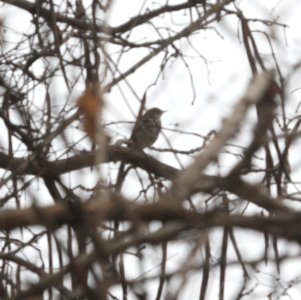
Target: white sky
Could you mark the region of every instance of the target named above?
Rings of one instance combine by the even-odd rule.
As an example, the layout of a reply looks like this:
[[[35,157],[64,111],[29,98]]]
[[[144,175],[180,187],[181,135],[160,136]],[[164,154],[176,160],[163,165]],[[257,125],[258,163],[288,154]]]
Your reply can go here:
[[[240,29],[236,18],[231,17],[220,22],[215,28],[220,35],[213,30],[199,33],[193,37],[192,42],[197,49],[208,61],[208,70],[204,63],[190,47],[185,39],[181,40],[181,48],[191,57],[187,59],[195,87],[196,99],[193,98],[190,75],[180,60],[172,64],[168,63],[165,73],[165,78],[160,78],[156,86],[149,90],[147,101],[147,108],[158,106],[167,111],[162,120],[165,127],[171,129],[178,123],[177,130],[192,131],[201,135],[205,135],[212,130],[218,130],[223,119],[230,113],[233,106],[242,94],[251,76],[250,70],[241,40],[241,35],[237,38],[237,33]],[[263,1],[242,0],[238,3],[245,15],[255,19],[267,16],[271,19],[288,25],[287,30],[277,29],[273,32],[275,38],[274,45],[284,76],[288,73],[294,64],[301,61],[300,35],[301,21],[301,2],[292,0],[278,1],[271,0]],[[157,75],[162,56],[158,56],[127,79],[140,99],[148,86],[153,83]],[[113,89],[106,97],[107,101],[105,117],[108,121],[133,121],[135,117],[127,105],[118,89]],[[125,1],[116,0],[108,22],[113,25],[121,24],[139,12],[144,1],[140,0]],[[237,235],[243,255],[256,256],[262,253],[262,237],[250,232],[245,240],[245,233],[239,231]],[[262,266],[262,272],[258,274],[252,273],[256,279],[254,284],[259,283],[261,287],[256,294],[244,299],[267,299],[267,286],[278,284],[273,278],[274,269]],[[176,133],[166,130],[164,132],[174,148],[182,150],[198,147],[202,144],[202,140],[194,136]],[[8,26],[18,31],[26,31],[32,25],[28,22],[31,17],[18,11],[18,19],[12,17],[16,10],[10,9],[6,17]],[[290,114],[295,114],[295,110],[300,101],[300,91],[291,93],[300,86],[300,73],[299,71],[287,90]],[[230,299],[236,289],[236,284],[242,279],[240,271],[227,272],[226,293],[226,299]],[[172,269],[182,257],[181,255],[189,246],[171,244],[169,254],[168,269]],[[283,267],[283,278],[287,281],[296,278],[300,281],[300,259]],[[151,28],[144,27],[133,31],[130,40],[135,41],[146,41],[156,38]],[[188,288],[184,290],[181,299],[194,299],[199,292],[201,276],[198,274]],[[119,65],[120,69],[125,71],[146,52],[138,50],[124,56]],[[139,102],[125,84],[121,84],[122,91],[136,114],[139,108]],[[115,140],[124,137],[129,137],[131,125],[125,126],[121,124],[110,132]],[[179,167],[172,154],[160,154],[147,150],[163,162]],[[267,65],[271,60],[266,40],[258,37],[259,45],[262,55],[266,55]],[[299,253],[299,247],[292,243],[280,242],[280,252],[289,251]],[[216,278],[210,284],[209,299],[217,299],[218,272]],[[233,156],[225,155],[225,159],[221,162],[222,172],[226,172],[231,164],[235,162]],[[187,23],[187,15],[178,14],[175,20],[180,25],[172,25],[177,31]],[[294,166],[295,174],[298,175],[301,162],[298,150],[299,140],[296,144],[296,153],[290,158],[298,162]],[[145,270],[149,270],[160,262],[159,257],[152,252]],[[289,289],[287,299],[300,299],[301,291],[300,287]],[[246,142],[249,137],[250,124],[244,128],[237,141]],[[213,248],[217,256],[221,239],[220,233],[214,233]],[[167,1],[147,1],[142,10],[157,7]],[[74,184],[88,182],[90,178],[83,176],[73,176]],[[162,135],[154,146],[167,148],[167,145]],[[168,17],[157,20],[166,26],[173,22]],[[252,28],[269,30],[266,27],[254,22]],[[250,112],[248,116],[250,123],[254,122],[254,112]],[[189,160],[185,157],[179,156],[182,163],[187,164]],[[169,1],[170,5],[183,2],[181,1]],[[131,196],[131,190],[126,190],[127,195]],[[211,168],[209,172],[216,172],[216,168]],[[111,58],[116,58],[116,54],[112,54]],[[116,49],[110,48],[111,54]],[[176,278],[171,283],[176,284]],[[153,270],[158,272],[159,268]]]

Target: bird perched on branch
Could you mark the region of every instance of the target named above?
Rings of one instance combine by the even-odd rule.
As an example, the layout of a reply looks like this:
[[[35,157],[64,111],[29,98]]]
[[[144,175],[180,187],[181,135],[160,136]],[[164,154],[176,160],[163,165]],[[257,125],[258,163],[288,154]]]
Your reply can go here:
[[[142,150],[147,147],[150,147],[157,139],[161,130],[161,122],[160,118],[164,111],[158,108],[152,108],[147,110],[137,122],[133,130],[131,140],[130,147],[138,150]]]

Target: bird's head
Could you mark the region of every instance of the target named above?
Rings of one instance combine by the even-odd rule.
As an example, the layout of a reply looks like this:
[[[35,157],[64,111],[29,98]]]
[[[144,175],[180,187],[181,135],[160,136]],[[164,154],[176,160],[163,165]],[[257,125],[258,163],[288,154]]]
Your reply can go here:
[[[147,110],[145,114],[145,116],[156,119],[158,120],[165,111],[162,110],[158,108],[152,108],[148,110]]]

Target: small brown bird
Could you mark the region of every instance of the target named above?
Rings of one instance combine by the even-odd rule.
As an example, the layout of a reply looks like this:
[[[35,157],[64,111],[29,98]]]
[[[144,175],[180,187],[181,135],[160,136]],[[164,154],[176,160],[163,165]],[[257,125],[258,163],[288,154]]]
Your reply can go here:
[[[131,141],[132,139],[131,147],[138,150],[142,150],[147,147],[150,147],[157,139],[161,130],[161,122],[160,117],[165,112],[158,108],[151,108],[144,113],[141,118],[137,123],[133,130],[132,136]]]

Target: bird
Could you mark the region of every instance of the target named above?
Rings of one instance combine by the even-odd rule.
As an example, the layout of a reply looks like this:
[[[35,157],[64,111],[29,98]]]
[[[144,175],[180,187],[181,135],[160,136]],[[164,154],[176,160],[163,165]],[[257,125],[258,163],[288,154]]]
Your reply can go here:
[[[161,129],[161,119],[160,119],[162,115],[165,111],[155,107],[147,110],[137,122],[134,128],[132,133],[130,147],[137,150],[142,150],[145,148],[149,147],[154,144],[158,137],[160,133]]]

